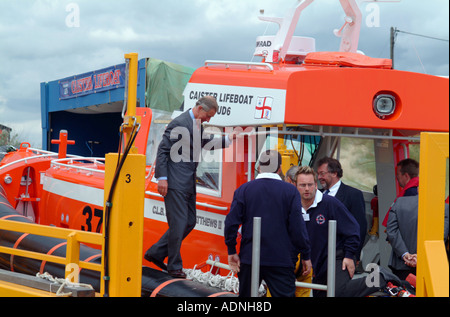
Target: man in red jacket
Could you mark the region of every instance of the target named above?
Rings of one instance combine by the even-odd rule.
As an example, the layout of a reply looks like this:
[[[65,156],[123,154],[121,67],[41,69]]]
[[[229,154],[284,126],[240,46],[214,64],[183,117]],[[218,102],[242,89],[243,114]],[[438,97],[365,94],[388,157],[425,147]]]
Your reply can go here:
[[[397,164],[396,173],[396,178],[399,185],[402,189],[397,197],[412,196],[418,195],[419,176],[419,163],[413,159],[408,158],[401,161]],[[387,225],[389,215],[389,210],[386,215],[382,224],[385,228]]]

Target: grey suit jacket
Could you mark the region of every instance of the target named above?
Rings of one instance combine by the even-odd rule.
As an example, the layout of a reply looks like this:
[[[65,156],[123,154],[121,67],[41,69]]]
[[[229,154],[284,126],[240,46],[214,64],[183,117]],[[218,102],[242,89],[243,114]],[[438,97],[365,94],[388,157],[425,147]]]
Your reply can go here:
[[[156,159],[155,174],[155,178],[167,177],[169,189],[174,189],[189,193],[195,193],[196,179],[196,171],[200,157],[202,148],[208,143],[208,149],[216,149],[225,147],[225,137],[214,139],[214,135],[204,135],[202,126],[200,124],[200,129],[193,125],[195,124],[191,117],[188,110],[184,112],[169,123],[163,135],[162,141],[159,145]]]
[[[418,208],[418,195],[414,196],[409,196],[399,197],[391,209],[387,224],[387,237],[392,247],[391,257],[388,264],[391,267],[398,270],[405,270],[409,268],[404,262],[401,256],[406,252],[413,254],[417,253],[417,230]],[[449,205],[445,203],[444,234],[443,240],[448,239],[449,229]]]
[[[402,255],[407,252],[411,254],[417,253],[417,229],[418,207],[418,196],[406,196],[404,197],[399,197],[390,210],[387,225],[387,237],[392,247],[392,253],[388,265],[394,269],[399,270],[411,269],[404,262]]]

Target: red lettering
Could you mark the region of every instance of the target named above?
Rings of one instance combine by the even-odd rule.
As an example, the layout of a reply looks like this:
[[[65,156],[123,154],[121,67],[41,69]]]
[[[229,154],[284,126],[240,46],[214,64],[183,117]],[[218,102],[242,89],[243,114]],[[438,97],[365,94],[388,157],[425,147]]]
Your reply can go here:
[[[75,81],[71,81],[71,90],[72,94],[76,94],[77,93],[76,88],[76,81],[74,80]]]
[[[85,91],[89,91],[93,89],[92,79],[91,75],[90,77],[87,77],[87,82],[86,86]]]
[[[121,73],[119,69],[117,69],[116,71],[115,69],[114,76],[114,83],[112,84],[116,85],[120,85],[120,77]]]
[[[103,74],[100,74],[96,75],[96,81],[95,88],[97,89],[102,87],[103,79]]]

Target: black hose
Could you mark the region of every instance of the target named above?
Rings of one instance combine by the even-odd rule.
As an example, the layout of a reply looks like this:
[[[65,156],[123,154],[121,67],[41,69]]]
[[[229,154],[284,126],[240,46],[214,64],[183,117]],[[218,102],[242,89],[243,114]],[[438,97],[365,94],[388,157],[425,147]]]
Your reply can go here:
[[[109,219],[112,206],[112,201],[117,182],[122,168],[125,161],[131,149],[138,132],[139,132],[140,126],[139,124],[133,126],[131,134],[124,152],[123,156],[120,155],[121,151],[121,145],[123,137],[123,129],[121,129],[119,145],[118,156],[118,162],[115,173],[108,196],[108,198],[105,203],[105,213],[104,217],[105,221],[105,234],[104,238],[105,242],[104,247],[104,274],[105,288],[104,297],[109,297],[109,264],[108,260],[109,248]]]

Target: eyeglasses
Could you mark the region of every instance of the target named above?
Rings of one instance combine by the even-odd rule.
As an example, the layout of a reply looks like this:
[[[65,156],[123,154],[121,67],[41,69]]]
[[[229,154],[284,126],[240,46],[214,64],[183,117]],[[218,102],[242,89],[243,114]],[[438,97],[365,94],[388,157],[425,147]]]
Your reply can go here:
[[[317,176],[322,177],[327,174],[331,172],[328,171],[323,171],[317,174],[319,175]]]
[[[298,187],[303,188],[310,187],[308,188],[314,187],[315,184],[314,183],[310,183],[308,184],[298,184]]]

